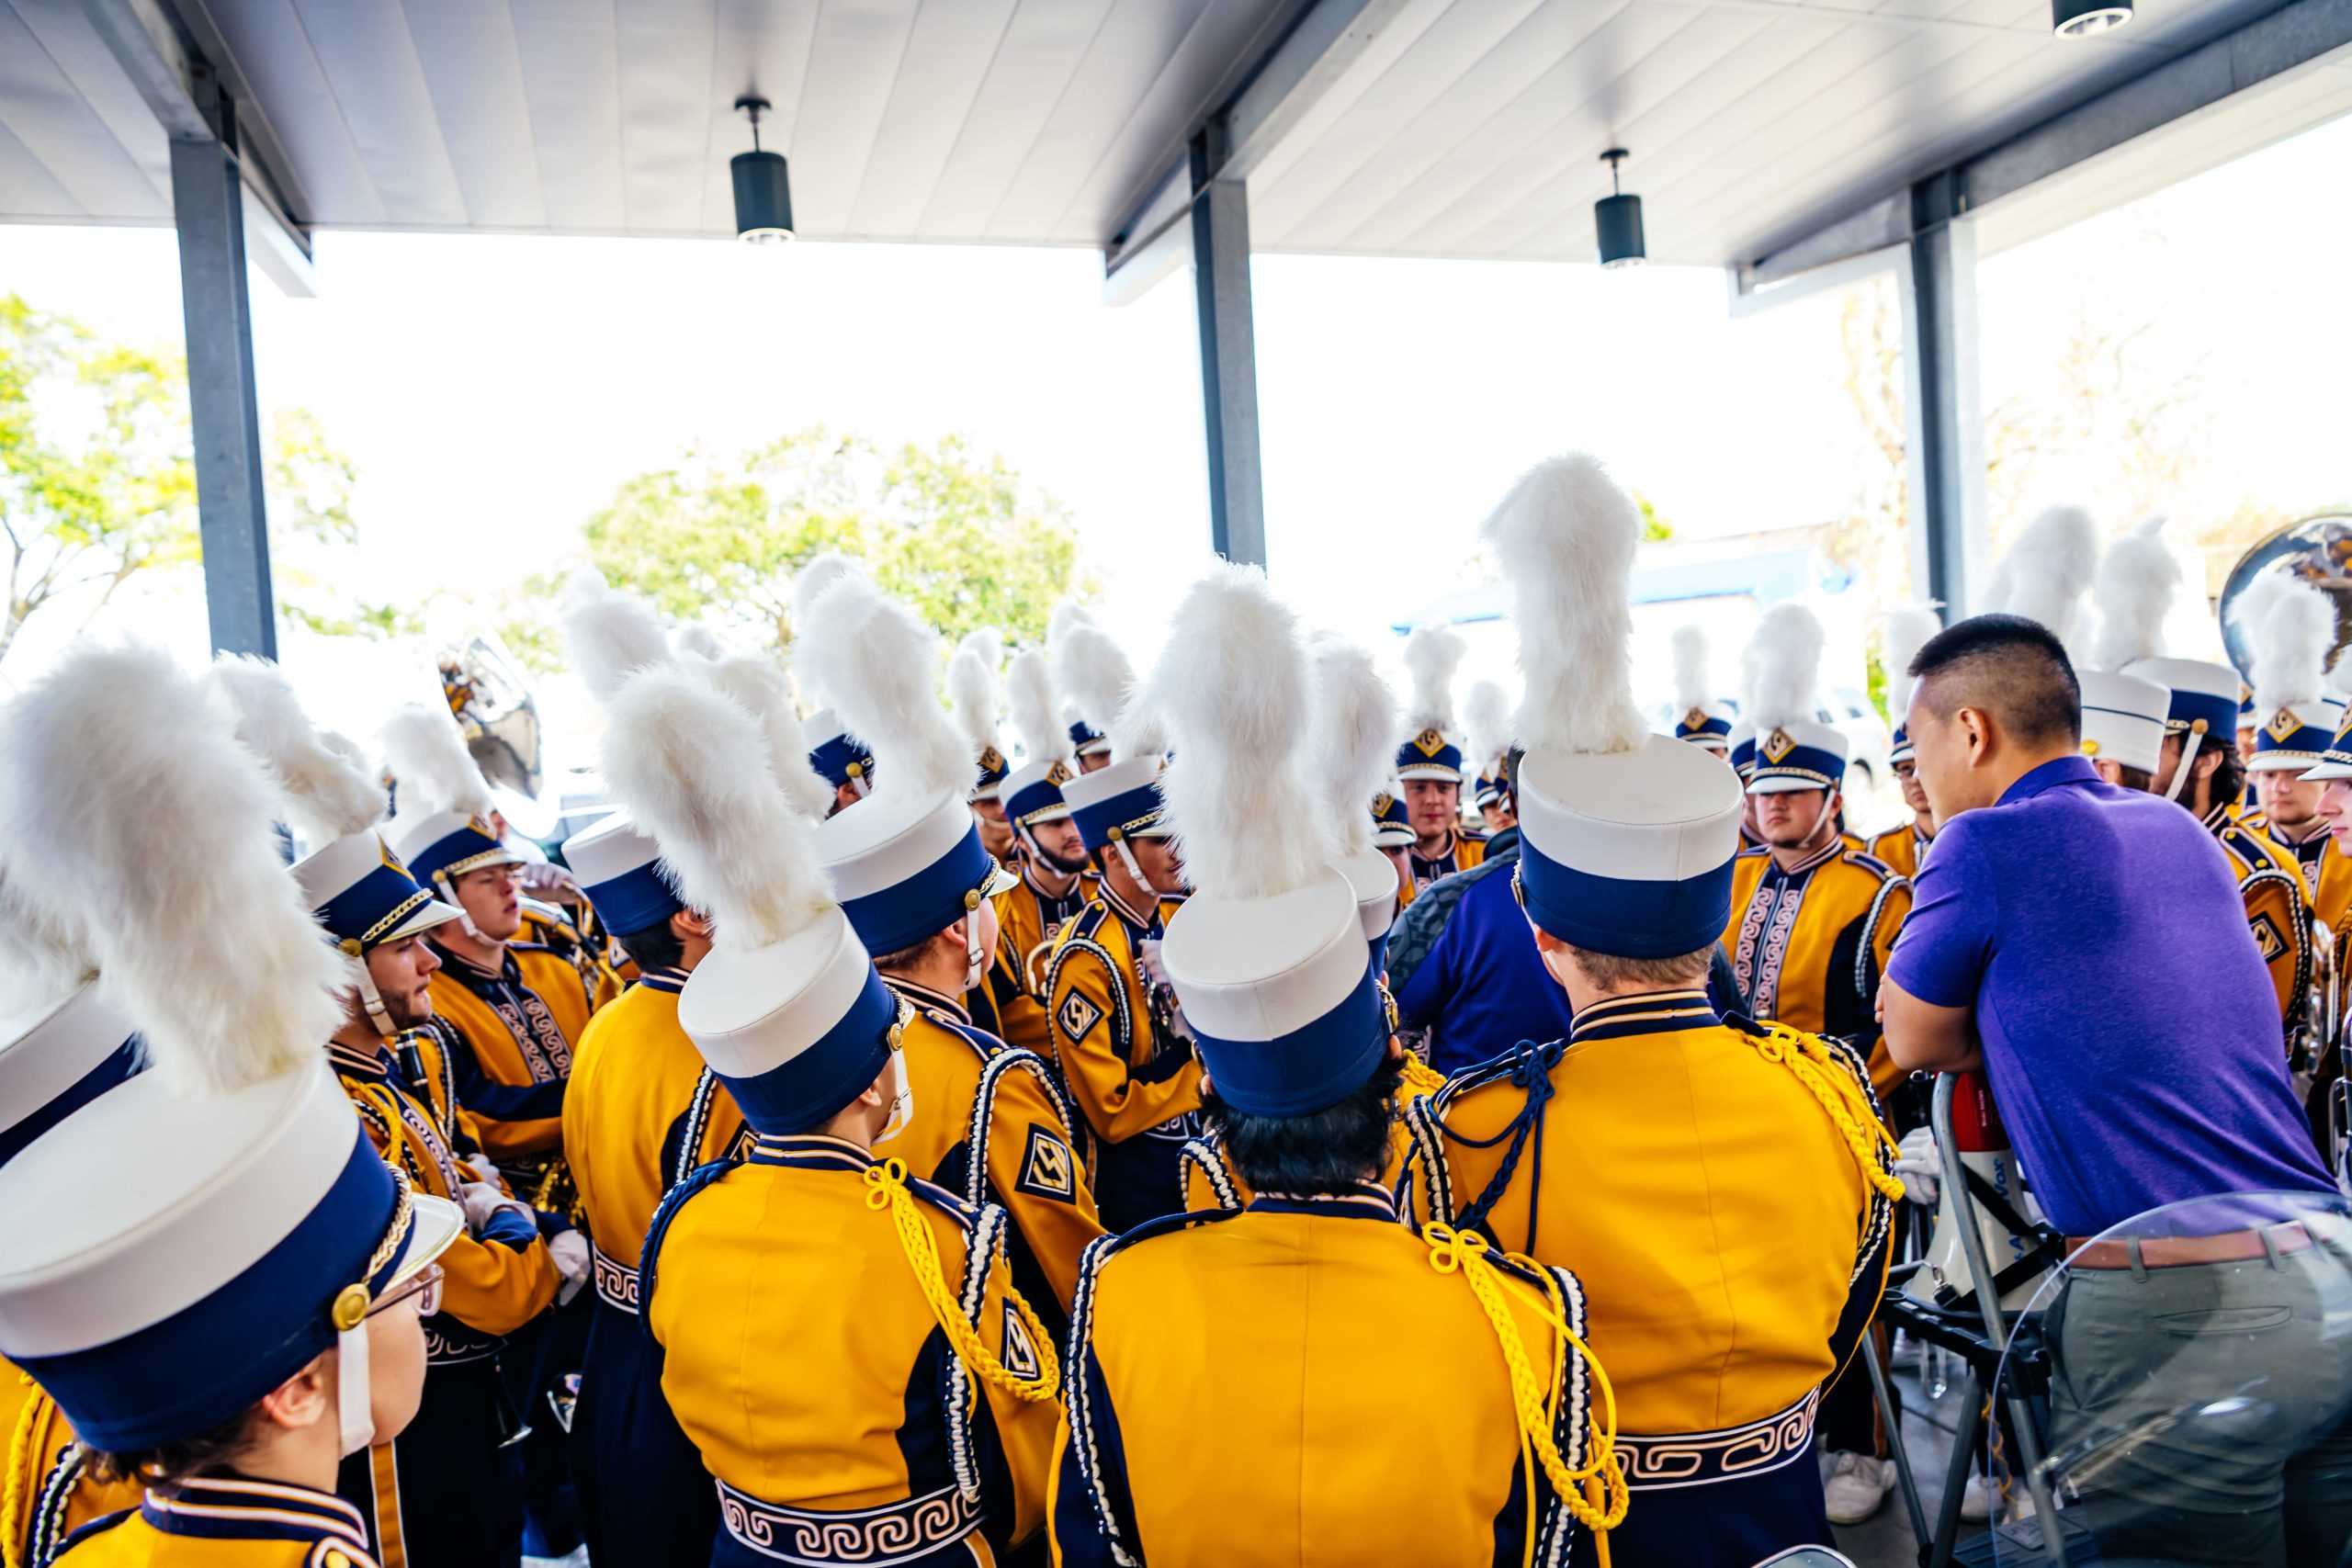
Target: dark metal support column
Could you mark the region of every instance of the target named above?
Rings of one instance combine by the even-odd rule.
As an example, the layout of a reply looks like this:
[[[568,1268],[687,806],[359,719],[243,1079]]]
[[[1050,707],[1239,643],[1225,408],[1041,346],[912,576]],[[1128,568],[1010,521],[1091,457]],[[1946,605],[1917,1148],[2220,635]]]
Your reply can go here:
[[[1915,581],[1923,578],[1924,592],[1944,606],[1947,620],[1959,618],[1970,610],[1971,562],[1984,536],[1982,415],[1977,386],[1978,357],[1974,238],[1969,220],[1957,209],[1954,176],[1948,173],[1921,183],[1913,192],[1913,231],[1903,283],[1912,504]]]
[[[181,265],[189,396],[209,627],[214,649],[277,657],[277,640],[246,265],[243,196],[237,160],[221,140],[174,140],[171,144],[175,212]]]
[[[1210,172],[1224,163],[1209,139],[1223,135],[1216,121],[1193,140],[1191,156],[1194,192],[1190,212],[1204,414],[1213,549],[1227,559],[1264,564],[1266,558],[1250,264],[1247,188],[1242,181],[1215,178]]]

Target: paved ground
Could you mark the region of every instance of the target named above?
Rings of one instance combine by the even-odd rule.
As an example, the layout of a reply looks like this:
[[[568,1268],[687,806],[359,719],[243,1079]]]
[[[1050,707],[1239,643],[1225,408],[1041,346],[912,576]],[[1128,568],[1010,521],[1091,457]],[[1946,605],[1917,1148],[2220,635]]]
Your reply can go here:
[[[1953,1427],[1957,1425],[1959,1393],[1957,1380],[1939,1400],[1928,1398],[1919,1380],[1914,1352],[1906,1346],[1898,1350],[1894,1377],[1904,1406],[1905,1438],[1931,1530],[1940,1504],[1944,1469],[1950,1459]],[[1897,1487],[1873,1517],[1859,1525],[1838,1529],[1837,1545],[1861,1568],[1917,1568],[1920,1549]],[[1962,1540],[1984,1529],[1962,1524]]]

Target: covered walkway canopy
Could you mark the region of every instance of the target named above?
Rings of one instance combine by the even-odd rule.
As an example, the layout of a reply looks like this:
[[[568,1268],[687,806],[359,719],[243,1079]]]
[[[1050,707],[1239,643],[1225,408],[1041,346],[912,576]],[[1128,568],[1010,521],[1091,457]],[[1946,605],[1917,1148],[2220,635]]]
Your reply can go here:
[[[1084,245],[1104,253],[1106,298],[1116,303],[1189,266],[1198,305],[1214,546],[1235,558],[1265,558],[1248,258],[1258,251],[1591,263],[1604,149],[1625,148],[1624,188],[1644,197],[1651,260],[1724,267],[1736,311],[1888,269],[1905,299],[1915,558],[1934,596],[1961,606],[1984,530],[1975,380],[1974,257],[2165,185],[2352,109],[2352,0],[2141,0],[2131,26],[2082,39],[2053,36],[2052,0],[0,0],[0,220],[175,225],[178,231],[209,614],[219,647],[272,652],[274,633],[247,299],[248,258],[283,288],[306,290],[315,230],[724,237],[735,231],[728,159],[750,145],[738,95],[771,99],[765,144],[789,156],[796,231],[806,239]]]

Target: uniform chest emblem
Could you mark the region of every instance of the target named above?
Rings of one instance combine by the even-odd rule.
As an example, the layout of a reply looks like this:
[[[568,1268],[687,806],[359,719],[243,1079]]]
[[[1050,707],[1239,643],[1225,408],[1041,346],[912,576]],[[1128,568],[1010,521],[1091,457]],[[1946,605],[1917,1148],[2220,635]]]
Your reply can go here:
[[[2281,706],[2274,715],[2266,727],[2267,731],[2273,740],[2282,744],[2290,739],[2295,732],[2302,727],[2301,722],[2290,708]]]
[[[1032,1380],[1037,1377],[1040,1370],[1035,1345],[1009,1298],[1002,1304],[1003,1325],[1000,1359],[1004,1368],[1018,1379]]]
[[[1782,761],[1795,749],[1796,741],[1784,728],[1776,728],[1758,744],[1758,750],[1767,761],[1776,764]]]
[[[1023,1164],[1014,1186],[1023,1192],[1063,1201],[1074,1201],[1075,1190],[1074,1161],[1069,1146],[1042,1125],[1031,1125]]]
[[[1434,758],[1445,749],[1446,742],[1441,731],[1435,728],[1425,728],[1415,737],[1412,744],[1426,758]]]
[[[1064,1038],[1074,1043],[1083,1041],[1103,1017],[1103,1010],[1080,991],[1072,990],[1065,998],[1056,1015],[1056,1025]]]
[[[2266,963],[2275,962],[2285,954],[2288,949],[2284,937],[2269,916],[2261,915],[2254,918],[2249,924],[2259,953]]]

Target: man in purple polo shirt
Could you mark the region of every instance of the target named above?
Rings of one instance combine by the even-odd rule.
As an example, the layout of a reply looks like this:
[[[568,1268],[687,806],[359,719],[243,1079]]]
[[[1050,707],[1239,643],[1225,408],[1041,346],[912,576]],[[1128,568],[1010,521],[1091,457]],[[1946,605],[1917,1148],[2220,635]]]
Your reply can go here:
[[[2278,1038],[2276,998],[2221,847],[2197,820],[2157,797],[2105,784],[2080,750],[2080,687],[2062,646],[2042,626],[2018,616],[1984,615],[1958,623],[1917,655],[1908,729],[1938,833],[1884,982],[1885,1043],[1897,1065],[1914,1071],[1984,1070],[2041,1210],[2075,1247],[2151,1208],[2218,1194],[2278,1192],[2334,1195],[2290,1089]],[[2261,1551],[2270,1530],[2292,1532],[2282,1500],[2320,1451],[2333,1463],[2339,1440],[2312,1430],[2328,1423],[2276,1390],[2301,1378],[2352,1398],[2352,1364],[2295,1328],[2346,1292],[2330,1225],[2292,1222],[2238,1229],[2256,1204],[2206,1233],[2102,1243],[2081,1254],[2053,1327],[2059,1370],[2051,1398],[2055,1450],[2097,1433],[2102,1441],[2170,1411],[2188,1390],[2178,1325],[2241,1311],[2290,1327],[2201,1343],[2199,1359],[2225,1356],[2225,1382],[2270,1391],[2271,1428],[2234,1432],[2227,1458],[2143,1425],[2102,1478],[2138,1526],[2161,1513],[2168,1562],[2288,1562]]]

